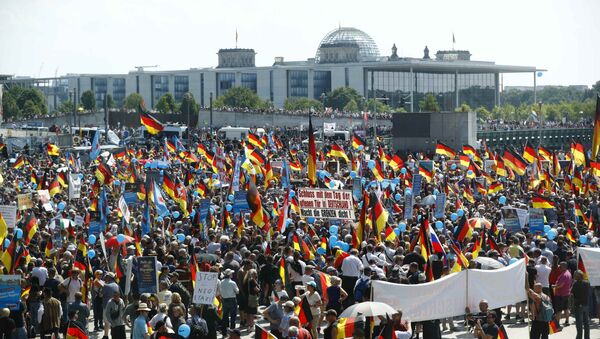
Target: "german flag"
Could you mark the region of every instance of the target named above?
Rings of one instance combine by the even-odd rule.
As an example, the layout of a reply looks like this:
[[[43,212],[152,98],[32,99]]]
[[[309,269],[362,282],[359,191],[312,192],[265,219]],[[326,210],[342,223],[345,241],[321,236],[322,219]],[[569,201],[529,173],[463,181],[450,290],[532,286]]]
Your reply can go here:
[[[145,126],[149,134],[155,135],[163,131],[164,127],[162,123],[148,113],[143,111],[141,106],[141,104],[139,108],[140,114],[140,121],[141,125]]]
[[[354,337],[355,325],[355,318],[342,318],[338,320],[337,325],[337,337],[333,339],[339,339],[352,338]]]
[[[311,117],[309,113],[309,127],[308,132],[309,136],[308,155],[308,173],[307,173],[309,184],[313,187],[317,185],[316,166],[316,158],[317,160],[316,147],[314,133]]]
[[[562,331],[562,329],[559,325],[557,320],[555,319],[554,319],[548,323],[549,327],[549,334],[554,334]]]
[[[16,237],[14,237],[0,259],[3,262],[4,266],[9,274],[13,273],[16,265],[15,265],[17,257],[17,246],[18,246]]]
[[[58,172],[57,177],[58,183],[59,181],[60,186],[64,188],[68,186],[67,175],[67,173],[65,172]]]
[[[254,164],[260,167],[261,166],[262,166],[266,163],[266,159],[264,155],[257,149],[253,149],[248,155],[249,160]]]
[[[295,160],[290,160],[289,162],[289,166],[292,171],[301,171],[303,168],[302,164],[297,159]]]
[[[331,146],[330,155],[330,156],[344,159],[346,163],[349,163],[350,162],[348,157],[345,152],[343,148],[336,143],[334,141]]]
[[[100,185],[109,184],[112,180],[112,172],[110,168],[104,163],[101,162],[98,166],[95,172],[95,177],[97,178]]]
[[[72,321],[69,321],[65,339],[88,339],[88,336],[83,329],[81,329],[77,323]]]
[[[465,154],[461,154],[459,157],[460,165],[463,167],[468,168],[471,162],[471,158],[467,155]]]
[[[449,241],[449,248],[451,252],[455,255],[457,264],[463,268],[464,269],[468,268],[469,264],[468,260],[464,255],[460,249],[458,247],[453,241]]]
[[[490,230],[487,236],[487,243],[490,249],[490,250],[494,250],[500,252],[500,249],[496,241],[492,235],[491,230]]]
[[[507,172],[504,163],[504,161],[500,160],[496,160],[496,166],[495,171],[498,176],[507,177]]]
[[[523,176],[526,172],[527,165],[525,160],[519,155],[512,150],[506,149],[503,157],[505,166],[511,169],[520,176]]]
[[[38,221],[33,211],[29,212],[26,217],[19,222],[19,228],[20,228],[24,231],[25,239],[25,245],[29,245],[30,241],[37,232],[38,230]]]
[[[175,199],[175,194],[176,190],[175,183],[170,176],[171,175],[165,174],[163,177],[163,187],[166,193],[173,199]]]
[[[310,323],[313,320],[313,316],[307,299],[305,295],[296,307],[295,309],[295,313],[299,320],[300,320],[300,324],[303,326]]]
[[[546,209],[551,209],[555,208],[555,206],[553,202],[547,198],[543,196],[536,194],[534,194],[532,198],[532,206],[533,208]]]
[[[578,256],[577,264],[578,270],[582,271],[583,273],[583,278],[584,280],[588,280],[588,276],[587,271],[580,254]]]
[[[207,151],[206,147],[201,143],[199,143],[197,147],[197,153],[200,155],[205,156]]]
[[[551,172],[556,178],[560,174],[561,168],[558,158],[555,152],[552,155],[552,172]]]
[[[596,159],[597,161],[598,152],[600,148],[600,95],[598,95],[597,98],[595,114],[594,119],[594,130],[592,142],[591,155],[591,159],[595,161]]]
[[[449,159],[454,159],[456,156],[456,151],[455,151],[450,147],[440,142],[438,142],[436,146],[436,148],[435,153],[441,155],[445,156]]]
[[[385,240],[391,241],[395,241],[397,237],[393,229],[388,225],[385,228]]]
[[[462,152],[467,155],[470,155],[474,157],[477,152],[475,148],[473,146],[469,145],[463,145],[462,148]]]
[[[266,213],[263,208],[260,195],[253,180],[250,180],[249,185],[247,196],[247,201],[251,210],[251,219],[257,226],[262,228],[265,224],[265,219]]]
[[[221,297],[220,296],[216,296],[214,299],[213,304],[215,307],[217,315],[219,319],[222,319],[223,315],[223,311],[221,299],[220,299]]]
[[[380,182],[384,180],[384,176],[380,163],[376,158],[375,160],[373,160],[375,164],[373,168],[371,170],[373,174],[373,175],[378,182]]]
[[[253,133],[249,133],[247,138],[249,143],[254,146],[260,149],[263,149],[263,145],[261,140],[259,136]]]
[[[264,329],[257,324],[255,324],[255,338],[253,339],[277,339],[275,335]]]
[[[543,160],[550,161],[551,159],[552,154],[549,150],[542,146],[539,146],[538,149],[538,154]]]
[[[389,163],[389,166],[395,171],[393,172],[398,172],[403,166],[404,168],[404,163],[402,159],[398,153],[396,153],[392,158]]]
[[[457,241],[461,242],[466,238],[471,238],[472,236],[472,230],[465,215],[463,215],[460,220],[456,229],[454,232],[454,237]]]
[[[55,181],[52,181],[48,188],[50,196],[53,197],[61,192],[61,188],[59,183],[57,180],[53,180]]]
[[[87,250],[87,246],[85,240],[83,236],[81,236],[77,247],[75,259],[73,265],[83,271],[85,271],[86,267]]]
[[[529,163],[531,164],[532,163],[537,159],[537,155],[534,148],[529,145],[525,145],[523,155],[522,157]]]
[[[575,238],[573,231],[571,227],[567,227],[567,230],[565,235],[568,240],[572,243],[576,243],[578,241]]]
[[[335,255],[334,266],[338,269],[340,268],[345,258],[349,257],[350,255],[340,249],[338,249]]]
[[[284,286],[286,285],[286,281],[285,258],[282,257],[279,262],[279,275],[282,282],[283,287]]]
[[[590,161],[590,167],[591,173],[593,176],[597,176],[600,177],[600,162]]]
[[[469,203],[474,204],[475,202],[474,196],[472,191],[469,186],[465,186],[464,189],[463,196]]]
[[[502,191],[503,189],[503,184],[500,182],[493,182],[488,188],[488,194],[496,194]]]
[[[370,197],[367,191],[363,190],[363,198],[362,205],[359,217],[359,221],[356,228],[356,232],[353,238],[353,248],[359,249],[362,242],[364,238],[364,231],[366,227],[368,218],[367,214],[367,210],[370,204]]]
[[[503,324],[499,327],[498,332],[498,339],[508,339],[508,335],[505,328]]]
[[[388,213],[383,206],[380,200],[378,198],[374,206],[373,206],[371,214],[373,230],[376,239],[381,240],[380,233],[384,231],[388,218]]]
[[[587,163],[586,162],[585,150],[583,146],[580,142],[574,142],[574,140],[571,144],[571,153],[574,161],[577,166],[583,166]]]
[[[60,148],[56,145],[51,143],[47,143],[47,154],[50,156],[59,156],[60,152]]]
[[[468,165],[467,172],[467,177],[470,178],[476,178],[481,176],[481,172],[482,172],[480,168],[474,161],[470,160],[469,167]],[[469,171],[471,171],[471,174],[469,174]]]
[[[361,145],[363,148],[366,147],[366,143],[364,139],[363,139],[355,133],[353,133],[352,142],[352,147],[355,149],[359,149]]]
[[[17,160],[12,164],[12,166],[14,169],[19,169],[23,166],[25,162],[23,156],[18,157],[20,158],[15,159]]]

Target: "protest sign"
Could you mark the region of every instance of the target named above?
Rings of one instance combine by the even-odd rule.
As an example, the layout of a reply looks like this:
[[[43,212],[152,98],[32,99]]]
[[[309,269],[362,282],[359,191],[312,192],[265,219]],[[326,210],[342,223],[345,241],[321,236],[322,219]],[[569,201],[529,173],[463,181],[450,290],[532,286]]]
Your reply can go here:
[[[102,231],[102,227],[101,222],[93,220],[95,221],[90,221],[89,226],[89,230],[88,234],[91,235],[97,235],[101,233]]]
[[[84,217],[79,215],[76,215],[74,218],[74,220],[75,224],[79,226],[83,226],[84,221]]]
[[[17,201],[18,209],[21,210],[26,210],[32,208],[33,206],[32,196],[30,192],[25,194],[18,194],[17,197]]]
[[[529,215],[528,211],[529,210],[516,208],[517,215],[519,220],[520,227],[522,228],[527,224],[528,224]]]
[[[137,260],[138,264],[137,271],[137,281],[138,285],[139,293],[148,293],[150,294],[158,292],[158,286],[156,257],[149,256],[147,257],[138,257]]]
[[[196,272],[196,281],[192,301],[194,304],[198,304],[213,305],[216,294],[218,279],[218,273],[214,272]]]
[[[404,219],[406,220],[410,220],[412,219],[413,209],[413,201],[412,194],[408,193],[410,194],[405,194],[404,199],[405,199],[404,206]]]
[[[123,196],[124,198],[126,203],[129,205],[139,204],[141,202],[138,198],[137,192],[133,191],[125,191],[123,192]]]
[[[352,196],[352,192],[348,190],[335,190],[321,189],[299,188],[297,194],[302,218],[311,217],[333,219],[354,219],[354,210]]]
[[[38,200],[43,204],[49,203],[50,199],[50,195],[48,190],[38,190],[37,192]]]
[[[69,199],[79,199],[81,194],[81,180],[78,174],[72,173],[73,174],[69,174],[69,180],[68,193]]]
[[[529,211],[529,232],[533,234],[535,234],[539,232],[539,234],[543,234],[544,230],[544,210],[542,209],[538,209],[530,208]]]
[[[207,217],[209,211],[210,205],[210,199],[202,199],[201,201],[200,199],[200,204],[199,208],[200,212],[200,222],[204,223]]]
[[[509,207],[505,207],[501,210],[504,228],[510,232],[513,233],[519,232],[521,230],[521,226],[517,212],[516,208]]]
[[[577,252],[582,260],[585,267],[589,282],[591,286],[600,286],[600,249],[596,248],[592,248],[578,247]]]
[[[444,217],[444,213],[446,200],[446,194],[444,193],[439,193],[436,195],[436,199],[434,217],[439,219]]]
[[[357,201],[359,201],[361,199],[362,195],[362,185],[361,178],[355,178],[353,181],[353,195],[356,200]]]
[[[20,301],[21,293],[21,280],[19,275],[0,275],[0,308],[8,308],[11,310],[17,310],[18,302]]]
[[[16,224],[16,218],[17,206],[15,205],[0,205],[0,214],[2,214],[2,216],[6,223],[8,228],[14,228]]]
[[[244,210],[248,210],[250,209],[247,201],[247,191],[240,190],[235,192],[234,193],[233,212],[234,214],[239,213]]]
[[[420,195],[420,193],[422,182],[422,175],[418,174],[415,174],[413,178],[412,195],[416,197]]]

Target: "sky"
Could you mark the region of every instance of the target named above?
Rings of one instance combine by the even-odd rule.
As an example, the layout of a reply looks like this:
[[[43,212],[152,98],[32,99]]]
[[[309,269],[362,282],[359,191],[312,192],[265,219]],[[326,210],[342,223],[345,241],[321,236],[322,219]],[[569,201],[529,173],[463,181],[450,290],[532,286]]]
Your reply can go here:
[[[149,70],[173,70],[217,66],[217,49],[235,47],[236,29],[238,33],[238,48],[255,48],[257,66],[271,66],[275,56],[282,56],[287,60],[304,60],[314,56],[320,40],[330,31],[340,26],[358,28],[369,34],[378,45],[381,55],[391,55],[391,44],[396,44],[400,57],[421,57],[426,44],[433,55],[438,50],[452,49],[452,34],[456,39],[455,49],[468,49],[472,54],[472,60],[493,61],[498,64],[532,66],[547,70],[537,80],[538,85],[591,85],[600,79],[600,0],[504,0],[500,1],[472,0],[367,1],[343,0],[315,1],[253,0],[0,0],[0,73],[21,76],[46,77],[71,73],[127,73],[139,65],[160,65]],[[504,85],[533,85],[533,75],[504,75]]]

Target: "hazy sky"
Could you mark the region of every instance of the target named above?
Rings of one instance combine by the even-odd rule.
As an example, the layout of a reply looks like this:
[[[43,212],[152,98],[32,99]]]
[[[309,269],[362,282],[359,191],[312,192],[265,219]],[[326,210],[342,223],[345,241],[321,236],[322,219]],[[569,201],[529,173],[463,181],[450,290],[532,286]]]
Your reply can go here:
[[[428,45],[433,55],[438,49],[452,49],[452,33],[456,38],[455,49],[469,49],[473,60],[494,61],[499,64],[535,66],[549,70],[537,80],[540,85],[592,84],[600,79],[600,0],[532,1],[528,0],[474,1],[453,0],[427,1],[357,1],[271,0],[267,1],[233,0],[224,1],[178,0],[0,0],[0,73],[27,76],[51,76],[69,73],[126,73],[138,65],[160,65],[158,70],[188,69],[192,67],[211,67],[216,65],[218,48],[234,47],[236,28],[239,34],[239,47],[256,49],[257,66],[272,65],[274,56],[283,56],[287,60],[303,60],[314,56],[317,46],[324,35],[339,25],[356,27],[368,33],[377,43],[382,55],[389,55],[392,44],[396,43],[399,56],[422,57],[424,45]],[[532,75],[521,76],[504,75],[504,85],[532,85]]]

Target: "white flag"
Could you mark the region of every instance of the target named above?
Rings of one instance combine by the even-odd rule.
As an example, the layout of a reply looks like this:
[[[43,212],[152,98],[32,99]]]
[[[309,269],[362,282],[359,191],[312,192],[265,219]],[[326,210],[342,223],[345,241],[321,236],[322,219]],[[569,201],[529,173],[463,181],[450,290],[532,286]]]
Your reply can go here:
[[[123,196],[124,195],[121,195],[118,203],[118,207],[126,222],[129,223],[130,215],[127,204]]]

